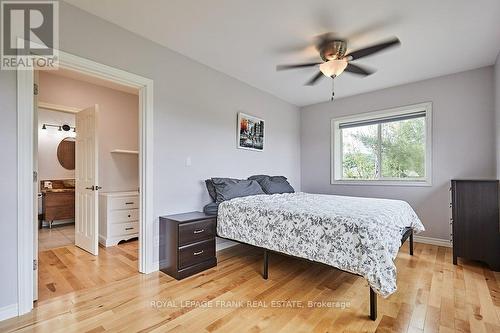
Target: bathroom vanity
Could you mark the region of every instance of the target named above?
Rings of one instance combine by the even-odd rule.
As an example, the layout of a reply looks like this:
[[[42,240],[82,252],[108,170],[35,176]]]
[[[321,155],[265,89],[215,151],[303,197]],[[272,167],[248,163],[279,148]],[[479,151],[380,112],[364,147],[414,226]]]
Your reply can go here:
[[[74,179],[69,179],[67,180],[42,180],[41,183],[40,190],[42,197],[42,219],[48,222],[50,229],[54,221],[59,220],[70,220],[75,218],[75,194]],[[52,187],[43,186],[49,181]]]

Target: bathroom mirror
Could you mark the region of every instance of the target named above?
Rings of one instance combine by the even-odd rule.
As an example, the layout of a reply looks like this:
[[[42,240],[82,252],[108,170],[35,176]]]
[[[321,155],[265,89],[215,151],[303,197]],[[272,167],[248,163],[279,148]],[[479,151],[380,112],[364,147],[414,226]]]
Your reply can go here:
[[[59,144],[57,150],[57,157],[59,162],[63,168],[70,170],[75,170],[75,138],[71,137],[67,137],[62,140]]]

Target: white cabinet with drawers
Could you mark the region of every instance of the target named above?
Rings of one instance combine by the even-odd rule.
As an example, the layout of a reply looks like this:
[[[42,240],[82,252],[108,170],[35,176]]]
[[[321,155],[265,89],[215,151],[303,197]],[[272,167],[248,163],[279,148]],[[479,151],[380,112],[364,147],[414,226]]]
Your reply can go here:
[[[99,242],[106,247],[116,245],[123,240],[128,240],[138,236],[139,230],[139,192],[109,192],[109,193],[99,193]]]

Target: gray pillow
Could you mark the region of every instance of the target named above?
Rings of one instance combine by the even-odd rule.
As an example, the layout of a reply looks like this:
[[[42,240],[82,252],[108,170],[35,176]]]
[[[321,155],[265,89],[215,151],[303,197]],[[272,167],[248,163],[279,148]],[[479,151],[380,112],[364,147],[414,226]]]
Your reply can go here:
[[[206,179],[208,180],[205,180],[206,187],[208,192],[210,196],[213,200],[215,203],[216,199],[216,193],[215,188],[211,179]]]
[[[235,198],[239,197],[243,197],[252,195],[265,194],[262,189],[258,182],[254,180],[239,180],[227,178],[212,178],[212,182],[215,188],[216,192],[216,203],[218,203]]]
[[[287,180],[287,178],[283,176],[272,176],[274,177],[269,177],[262,179],[259,183],[266,194],[274,194],[291,193],[295,192],[293,188]]]
[[[204,206],[203,210],[206,214],[211,215],[217,215],[218,211],[218,203],[213,202]]]
[[[263,179],[271,177],[268,175],[254,175],[249,177],[248,176],[248,180],[255,180],[260,183]]]

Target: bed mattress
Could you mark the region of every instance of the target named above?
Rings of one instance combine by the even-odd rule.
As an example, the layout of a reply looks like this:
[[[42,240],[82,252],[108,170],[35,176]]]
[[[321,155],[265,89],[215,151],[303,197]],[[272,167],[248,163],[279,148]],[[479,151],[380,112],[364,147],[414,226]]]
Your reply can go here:
[[[394,262],[401,243],[401,236],[405,228],[412,227],[417,233],[426,230],[409,204],[404,201],[396,200],[313,194],[299,192],[288,194],[258,195],[233,199],[219,204],[217,223],[217,232],[219,236],[290,255],[326,264],[364,277],[376,293],[386,297],[396,291],[396,268]]]

